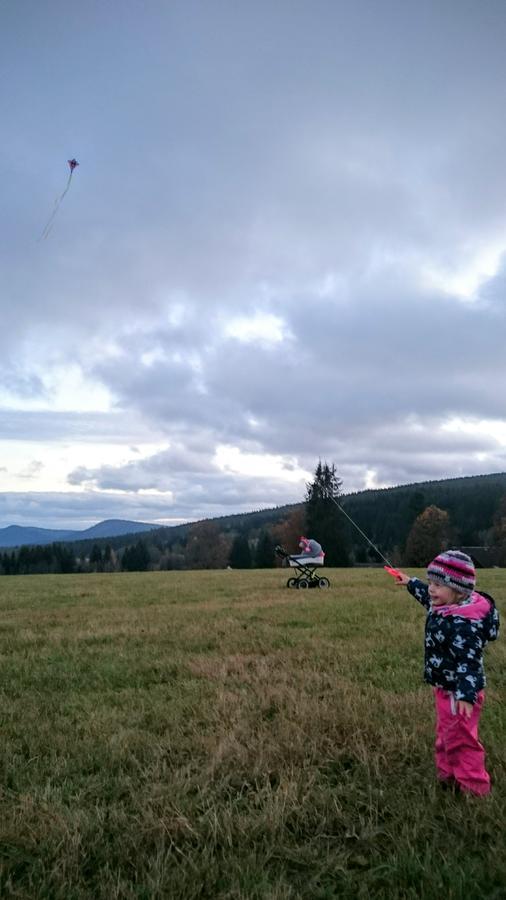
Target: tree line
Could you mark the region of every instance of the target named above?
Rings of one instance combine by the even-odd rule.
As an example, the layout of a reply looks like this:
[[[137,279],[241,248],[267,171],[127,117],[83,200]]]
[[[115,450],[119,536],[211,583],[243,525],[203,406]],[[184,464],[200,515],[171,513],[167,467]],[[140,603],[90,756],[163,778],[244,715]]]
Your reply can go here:
[[[203,521],[195,524],[158,529],[143,535],[117,538],[105,541],[29,546],[0,553],[0,575],[137,571],[178,569],[269,568],[282,564],[274,549],[280,544],[290,553],[297,553],[300,535],[304,534],[319,541],[325,549],[327,566],[374,565],[382,561],[372,544],[397,565],[423,566],[442,549],[449,546],[486,546],[492,549],[493,564],[506,566],[506,475],[480,476],[344,495],[335,465],[319,461],[303,502],[289,507]]]
[[[16,550],[0,552],[0,575],[59,574],[184,569],[249,568],[263,568],[276,566],[275,535],[265,531],[253,539],[246,534],[238,534],[234,537],[226,537],[212,521],[191,527],[186,538],[175,542],[151,543],[145,537],[119,551],[113,550],[110,545],[102,547],[96,542],[85,555],[80,555],[63,544],[24,546]]]

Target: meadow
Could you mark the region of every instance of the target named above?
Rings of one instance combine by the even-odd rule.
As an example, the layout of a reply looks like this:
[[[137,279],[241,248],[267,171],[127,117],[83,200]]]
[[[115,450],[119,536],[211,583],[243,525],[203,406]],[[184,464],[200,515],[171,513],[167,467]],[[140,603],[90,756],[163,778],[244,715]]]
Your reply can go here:
[[[332,898],[506,898],[504,831],[506,820],[506,639],[487,648],[488,696],[480,728],[494,785],[491,797],[480,800],[442,792],[433,779],[433,696],[422,680],[424,611],[381,570],[325,570],[332,582],[330,590],[288,591],[285,570],[2,577],[0,581],[1,765],[0,788],[0,897],[35,900],[157,900],[161,898],[236,900],[326,900]],[[478,584],[496,597],[506,625],[506,570],[480,571]]]

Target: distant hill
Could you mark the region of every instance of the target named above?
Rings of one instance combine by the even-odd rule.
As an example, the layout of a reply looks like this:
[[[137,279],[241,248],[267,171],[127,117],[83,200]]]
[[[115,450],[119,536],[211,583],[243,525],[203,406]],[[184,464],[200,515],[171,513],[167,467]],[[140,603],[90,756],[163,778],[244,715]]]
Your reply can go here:
[[[85,540],[97,540],[150,531],[159,527],[152,524],[116,519],[110,519],[100,522],[86,530],[77,530],[47,529],[34,527],[11,525],[0,530],[0,548],[10,548],[28,545],[44,545],[58,542],[71,542]]]

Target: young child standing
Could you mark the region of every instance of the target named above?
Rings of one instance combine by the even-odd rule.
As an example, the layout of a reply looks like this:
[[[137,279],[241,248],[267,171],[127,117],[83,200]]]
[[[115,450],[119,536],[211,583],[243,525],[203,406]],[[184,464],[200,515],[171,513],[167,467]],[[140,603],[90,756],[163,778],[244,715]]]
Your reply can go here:
[[[454,784],[464,792],[476,795],[484,795],[490,792],[490,778],[485,766],[485,751],[478,738],[478,726],[484,699],[485,677],[483,663],[483,651],[488,642],[496,639],[499,629],[499,615],[491,596],[475,590],[475,570],[471,557],[457,550],[448,550],[439,554],[427,567],[428,585],[417,578],[411,578],[403,572],[397,572],[397,584],[406,585],[410,594],[426,608],[424,678],[434,689],[436,712],[435,760],[438,780],[446,784]]]

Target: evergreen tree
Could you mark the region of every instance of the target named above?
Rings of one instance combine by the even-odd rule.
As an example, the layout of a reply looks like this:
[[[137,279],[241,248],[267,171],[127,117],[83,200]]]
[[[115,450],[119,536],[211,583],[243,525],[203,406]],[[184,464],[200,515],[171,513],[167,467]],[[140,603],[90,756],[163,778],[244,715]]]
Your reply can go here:
[[[405,514],[404,523],[402,523],[402,512],[401,515],[399,525],[404,525],[404,545],[405,545],[408,535],[416,519],[430,504],[426,502],[423,492],[418,489],[411,494],[409,494],[405,503]]]
[[[3,574],[8,575],[15,575],[19,574],[18,563],[17,557],[15,551],[11,551],[11,553],[5,552],[2,555],[1,562]]]
[[[251,568],[251,553],[249,543],[245,534],[239,534],[234,539],[230,551],[229,560],[229,564],[232,568],[243,569]]]
[[[75,571],[76,563],[74,553],[66,546],[59,544],[54,544],[53,547],[54,558],[57,572],[67,574],[73,573]]]
[[[116,566],[116,555],[110,544],[107,544],[103,551],[103,570],[107,572],[111,572],[115,570]]]
[[[335,466],[322,463],[320,459],[314,474],[314,481],[307,485],[305,514],[306,526],[306,536],[315,539],[321,544],[326,555],[325,560],[327,565],[334,566],[346,566],[350,564],[349,553],[349,543],[344,516],[336,504],[341,496],[341,482],[336,474]]]
[[[423,512],[427,505],[425,501],[424,493],[419,490],[415,490],[411,495],[410,493],[407,503],[407,512],[409,524],[412,525],[415,519]]]
[[[257,568],[269,568],[275,566],[275,543],[272,537],[268,531],[262,531],[260,534],[257,545],[255,557],[255,563]]]
[[[418,566],[425,566],[442,551],[448,548],[451,535],[451,530],[449,516],[447,512],[433,505],[428,507],[416,519],[408,536],[405,553],[405,560],[407,565]]]
[[[97,544],[94,544],[91,551],[89,559],[91,568],[97,572],[103,572],[103,559],[101,547]]]
[[[161,569],[171,570],[174,569],[184,569],[185,565],[185,549],[183,543],[180,541],[176,541],[172,544],[168,545],[164,555],[160,562]]]
[[[132,553],[134,547],[126,547],[121,557],[121,569],[124,571],[135,571],[135,560]]]
[[[146,571],[148,567],[150,559],[148,549],[144,541],[139,540],[135,545],[126,548],[123,554],[121,562],[122,569],[126,571]]]
[[[506,495],[503,495],[499,503],[498,509],[494,517],[492,539],[497,565],[502,566],[506,566]]]

